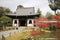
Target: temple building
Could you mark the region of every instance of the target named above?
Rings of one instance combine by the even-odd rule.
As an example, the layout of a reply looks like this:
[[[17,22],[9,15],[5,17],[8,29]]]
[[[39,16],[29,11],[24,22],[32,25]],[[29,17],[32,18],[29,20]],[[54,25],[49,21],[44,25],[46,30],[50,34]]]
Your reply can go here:
[[[18,27],[23,26],[28,26],[26,27],[32,26],[30,27],[36,26],[34,24],[36,19],[39,18],[39,13],[35,13],[34,7],[29,7],[17,6],[16,12],[14,13],[5,14],[7,15],[5,16],[11,17],[13,21],[12,24],[12,26]]]

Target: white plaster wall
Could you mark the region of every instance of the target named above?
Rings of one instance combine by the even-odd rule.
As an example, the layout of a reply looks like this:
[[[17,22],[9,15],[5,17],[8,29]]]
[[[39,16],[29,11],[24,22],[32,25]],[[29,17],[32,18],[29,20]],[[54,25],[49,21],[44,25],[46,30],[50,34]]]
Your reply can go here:
[[[13,27],[18,27],[19,25],[19,19],[13,19],[13,23]],[[14,23],[15,21],[16,20],[17,20],[17,24]]]
[[[33,27],[34,25],[33,26],[34,22],[34,19],[32,19],[28,19],[27,22],[27,26],[29,27]],[[29,24],[29,21],[31,20],[32,22],[32,24]]]

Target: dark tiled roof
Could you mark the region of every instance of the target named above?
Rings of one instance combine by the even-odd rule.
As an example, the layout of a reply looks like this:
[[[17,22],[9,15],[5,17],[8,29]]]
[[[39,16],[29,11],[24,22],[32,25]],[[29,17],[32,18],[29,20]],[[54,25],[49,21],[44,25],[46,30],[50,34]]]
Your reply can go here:
[[[35,13],[34,7],[21,7],[23,8],[18,8],[16,9],[16,13],[11,13],[5,15],[14,16],[24,16],[35,15],[40,15],[37,13]]]
[[[5,15],[12,16],[25,16],[36,15],[40,15],[38,13],[32,14],[15,14],[11,13],[13,14],[7,14]]]

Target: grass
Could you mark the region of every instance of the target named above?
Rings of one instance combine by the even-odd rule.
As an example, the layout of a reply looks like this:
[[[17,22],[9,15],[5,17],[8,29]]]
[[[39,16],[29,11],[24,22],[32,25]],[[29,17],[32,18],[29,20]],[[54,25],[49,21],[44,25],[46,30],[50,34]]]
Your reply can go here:
[[[52,38],[53,36],[49,33],[45,33],[41,35],[40,34],[40,38]]]
[[[34,36],[33,39],[35,40],[39,40],[39,37],[41,39],[42,38],[55,38],[59,40],[60,40],[60,34],[59,36],[60,30],[60,29],[55,30],[57,31],[51,32],[44,32],[43,34]],[[44,39],[44,40],[45,40],[46,39]]]
[[[21,40],[28,39],[30,37],[30,39],[39,40],[39,38],[54,38],[54,36],[50,33],[52,32],[44,32],[43,34],[39,35],[32,36],[34,37],[32,38],[31,39],[32,35],[31,37],[30,32],[32,30],[23,30],[25,31],[21,33],[19,32],[13,35],[6,38],[6,40]],[[60,29],[58,29],[59,30],[60,32]]]
[[[27,32],[23,32],[21,33],[19,32],[6,38],[6,40],[19,40],[26,39],[30,36],[30,32],[25,31]]]

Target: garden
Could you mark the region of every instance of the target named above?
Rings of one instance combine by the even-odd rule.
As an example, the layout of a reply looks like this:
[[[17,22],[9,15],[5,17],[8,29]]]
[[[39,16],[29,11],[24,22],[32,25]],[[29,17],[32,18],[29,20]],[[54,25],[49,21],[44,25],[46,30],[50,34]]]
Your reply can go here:
[[[17,33],[10,36],[5,39],[8,40],[59,40],[60,36],[59,37],[60,31],[59,32],[60,29],[57,29],[57,31],[53,31],[45,30],[44,31],[40,30],[34,30],[34,28],[30,30],[30,28],[28,31],[27,27],[25,30],[21,32],[17,32]]]
[[[33,30],[35,31],[29,31],[31,32],[28,31],[24,33],[21,33],[25,36],[22,36],[22,40],[47,40],[45,39],[54,40],[59,40],[59,36],[60,37],[58,32],[57,31],[53,32],[49,32],[48,30],[48,32],[44,31],[39,31],[35,30],[37,31]],[[21,38],[21,37],[20,36],[20,38]],[[52,39],[49,39],[50,38]]]

